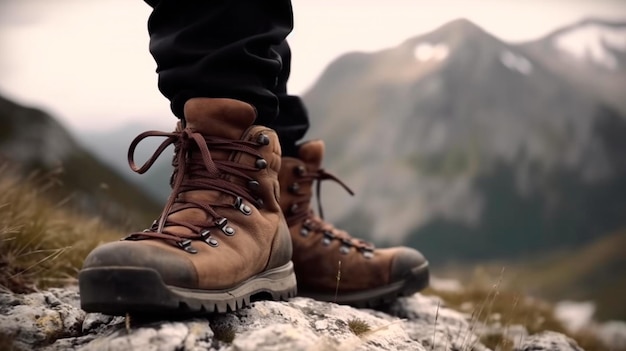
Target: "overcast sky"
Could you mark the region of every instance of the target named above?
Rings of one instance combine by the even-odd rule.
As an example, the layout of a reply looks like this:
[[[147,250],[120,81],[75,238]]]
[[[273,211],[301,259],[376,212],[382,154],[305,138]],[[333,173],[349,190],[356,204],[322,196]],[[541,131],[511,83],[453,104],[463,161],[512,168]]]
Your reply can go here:
[[[0,93],[19,102],[44,108],[53,114],[74,131],[115,128],[131,121],[152,121],[155,127],[166,128],[172,123],[168,102],[160,94],[156,86],[155,64],[148,51],[146,23],[151,8],[140,0],[0,0]],[[289,87],[293,93],[304,93],[315,81],[327,65],[340,54],[352,51],[374,51],[397,45],[409,38],[430,31],[451,20],[462,17],[471,20],[502,39],[509,41],[523,41],[538,38],[556,28],[590,16],[614,19],[626,19],[626,1],[622,0],[324,0],[294,0],[295,30],[289,38],[293,52],[292,77]]]

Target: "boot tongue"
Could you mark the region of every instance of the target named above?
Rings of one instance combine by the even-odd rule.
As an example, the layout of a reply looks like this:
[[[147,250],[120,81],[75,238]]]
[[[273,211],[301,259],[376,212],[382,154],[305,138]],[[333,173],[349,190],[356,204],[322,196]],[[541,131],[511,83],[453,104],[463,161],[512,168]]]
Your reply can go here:
[[[320,168],[323,159],[325,148],[325,143],[321,140],[312,140],[307,142],[300,145],[299,150],[299,156],[300,160],[306,163],[307,167],[312,170],[316,170]]]
[[[194,98],[187,101],[184,108],[186,127],[205,136],[218,137],[233,140],[240,140],[256,118],[256,111],[251,105],[241,101],[231,99],[215,98]],[[232,201],[231,196],[227,196],[223,201],[219,199],[224,196],[223,192],[216,190],[189,190],[180,194],[178,199],[182,202],[208,203]],[[187,208],[173,213],[168,216],[169,220],[182,223],[205,222],[215,220],[215,218],[209,218],[206,212],[198,208]],[[209,150],[213,160],[226,160],[231,156],[231,152],[220,150]],[[171,232],[190,235],[191,229],[181,226],[169,226],[165,228]],[[196,152],[191,156],[201,161],[200,154]],[[190,173],[184,177],[197,177]]]
[[[239,140],[246,129],[253,123],[256,118],[256,111],[251,105],[244,102],[232,99],[220,98],[194,98],[187,101],[184,107],[184,111],[187,127],[206,136],[212,136],[235,140]]]

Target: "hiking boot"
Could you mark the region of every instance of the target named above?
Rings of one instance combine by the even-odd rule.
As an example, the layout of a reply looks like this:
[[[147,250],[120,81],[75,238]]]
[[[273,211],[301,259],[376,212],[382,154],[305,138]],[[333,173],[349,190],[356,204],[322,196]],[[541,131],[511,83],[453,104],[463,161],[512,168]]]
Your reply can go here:
[[[352,305],[359,307],[374,307],[393,300],[397,297],[410,295],[426,287],[429,281],[428,263],[422,254],[412,248],[402,247],[377,249],[371,244],[352,237],[347,233],[324,221],[319,197],[321,180],[334,180],[351,193],[350,189],[338,179],[321,168],[324,151],[323,141],[316,140],[301,144],[298,158],[284,157],[279,177],[281,188],[280,202],[291,232],[293,247],[293,260],[297,278],[299,295],[320,300]],[[314,182],[317,182],[318,215],[310,208]]]
[[[186,126],[181,125],[172,133],[150,131],[141,134],[130,144],[129,163],[137,173],[145,173],[166,146],[175,144],[174,171],[171,180],[172,192],[159,218],[146,230],[133,233],[120,241],[99,246],[88,255],[79,276],[81,306],[85,311],[119,315],[130,313],[155,314],[182,313],[186,314],[233,311],[261,298],[286,299],[296,294],[296,281],[291,260],[292,247],[289,231],[278,203],[279,189],[277,176],[281,165],[281,152],[276,133],[269,128],[251,125],[257,116],[253,106],[236,100],[224,99],[194,98],[185,104]],[[133,159],[134,149],[141,140],[152,135],[166,138],[151,158],[141,167],[136,167]]]

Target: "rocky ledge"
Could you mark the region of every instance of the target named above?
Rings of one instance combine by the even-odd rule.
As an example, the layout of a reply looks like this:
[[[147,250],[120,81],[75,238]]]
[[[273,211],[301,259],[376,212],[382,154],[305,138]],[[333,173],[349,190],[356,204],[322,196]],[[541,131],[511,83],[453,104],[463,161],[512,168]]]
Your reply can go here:
[[[379,311],[354,308],[297,297],[287,302],[259,301],[251,307],[234,313],[182,320],[137,320],[133,315],[128,318],[86,313],[80,309],[78,291],[74,288],[63,289],[52,289],[25,295],[0,292],[0,350],[143,350],[173,351],[194,350],[419,350],[489,350],[482,342],[491,335],[497,334],[504,337],[502,343],[509,343],[507,349],[532,351],[549,350],[582,350],[573,340],[562,334],[551,332],[529,335],[523,326],[508,325],[499,330],[481,325],[470,316],[445,307],[438,297],[418,294],[399,300]]]

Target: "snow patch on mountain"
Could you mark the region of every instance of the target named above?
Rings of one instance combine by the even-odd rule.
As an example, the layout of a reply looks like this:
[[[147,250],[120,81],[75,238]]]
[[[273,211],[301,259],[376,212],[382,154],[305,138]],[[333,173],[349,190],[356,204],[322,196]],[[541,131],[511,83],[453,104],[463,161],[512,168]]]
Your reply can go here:
[[[500,60],[503,65],[508,68],[512,70],[520,73],[524,75],[529,75],[532,71],[533,67],[531,62],[526,58],[520,55],[518,55],[512,52],[507,50],[508,51],[503,51],[500,55]]]
[[[616,51],[622,51],[626,52],[626,28],[613,28],[603,25],[591,23],[566,32],[559,35],[554,38],[554,44],[560,50],[573,56],[579,60],[586,60],[603,66],[608,69],[613,70],[618,68],[619,63],[613,52]]]
[[[424,43],[420,43],[415,47],[414,52],[415,59],[421,62],[436,61],[440,61],[445,60],[448,56],[450,51],[448,46],[444,44],[440,43],[434,44],[426,42]]]

